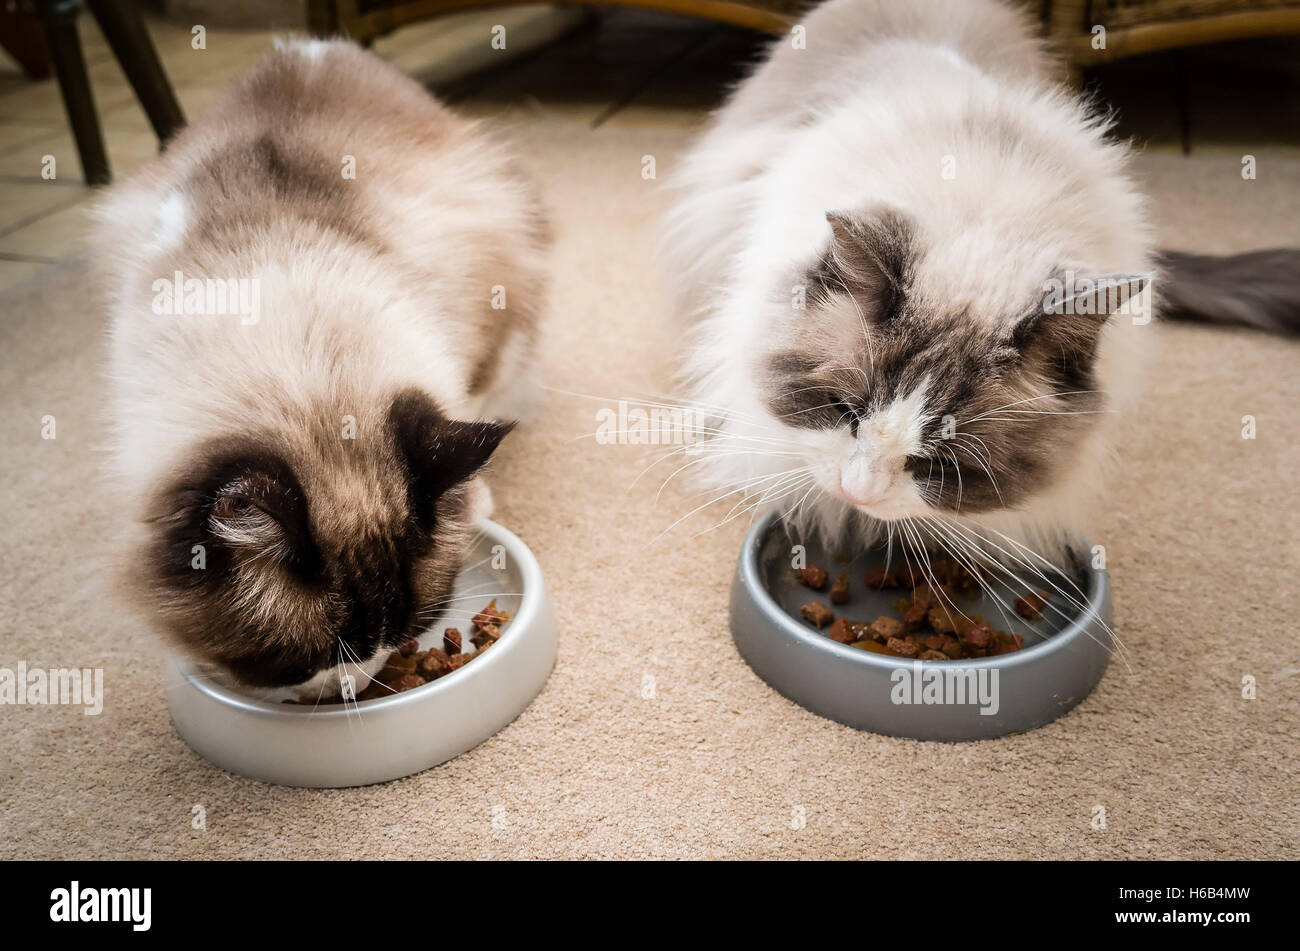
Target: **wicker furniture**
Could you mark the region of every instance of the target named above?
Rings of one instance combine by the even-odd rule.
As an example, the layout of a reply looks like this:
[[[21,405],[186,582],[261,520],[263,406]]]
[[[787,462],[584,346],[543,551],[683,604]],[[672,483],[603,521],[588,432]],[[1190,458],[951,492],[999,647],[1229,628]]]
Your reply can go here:
[[[1072,73],[1117,58],[1183,46],[1270,35],[1300,33],[1300,0],[1021,0],[1041,18],[1045,30],[1063,56]],[[527,0],[307,0],[309,27],[315,35],[347,35],[364,43],[414,21],[442,14],[522,2]],[[563,6],[631,7],[694,16],[772,33],[784,33],[815,0],[537,0]],[[1106,27],[1105,48],[1094,48],[1093,28],[1098,25]]]
[[[309,27],[315,35],[324,36],[342,34],[364,43],[409,23],[430,17],[479,8],[515,5],[529,0],[307,0]],[[816,0],[536,0],[556,6],[576,6],[637,8],[698,17],[765,32],[778,33],[786,31],[796,20],[799,13],[813,5]]]
[[[1045,0],[1042,12],[1047,31],[1072,67],[1080,68],[1128,56],[1180,47],[1281,34],[1300,33],[1300,0]],[[1093,47],[1093,28],[1099,24],[1107,29],[1104,50]]]
[[[134,0],[20,0],[5,7],[0,39],[10,49],[19,49],[18,59],[33,76],[47,69],[46,51],[56,70],[87,182],[97,184],[109,181],[109,169],[75,25],[84,3],[94,14],[158,134],[164,142],[184,121]],[[1126,56],[1191,45],[1300,32],[1300,0],[1021,0],[1033,8],[1076,82],[1085,68]],[[529,0],[305,0],[308,29],[317,36],[345,35],[365,44],[408,23],[444,14],[523,2]],[[786,32],[816,0],[536,0],[558,6],[593,6],[639,8],[699,17],[774,34]],[[44,35],[46,50],[31,49],[32,21],[39,23]],[[1105,27],[1105,43],[1100,45],[1094,32],[1098,26]]]

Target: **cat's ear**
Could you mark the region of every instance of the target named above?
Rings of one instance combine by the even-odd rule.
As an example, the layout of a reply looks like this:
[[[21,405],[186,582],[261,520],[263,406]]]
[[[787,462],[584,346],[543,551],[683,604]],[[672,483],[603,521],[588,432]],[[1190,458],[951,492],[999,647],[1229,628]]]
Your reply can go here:
[[[467,479],[483,467],[514,424],[485,421],[459,421],[448,418],[432,399],[419,390],[409,389],[397,394],[390,409],[389,420],[397,447],[408,469],[411,479],[409,495],[417,519],[431,518],[433,507],[439,497],[453,486]]]
[[[1114,274],[1095,276],[1077,276],[1070,273],[1062,277],[1054,278],[1046,282],[1042,310],[1047,315],[1073,314],[1106,317],[1135,313],[1135,309],[1144,305],[1144,293],[1150,284],[1151,274]]]
[[[208,529],[217,540],[230,549],[278,563],[291,560],[306,539],[307,531],[304,503],[296,487],[283,484],[274,473],[258,469],[250,469],[231,478],[217,489],[208,514]]]
[[[864,214],[836,211],[827,212],[826,218],[831,234],[829,244],[812,277],[825,293],[847,292],[853,296],[863,316],[879,319],[891,313],[903,292],[904,277],[911,252],[912,230],[905,217],[891,209],[880,209]]]
[[[1019,321],[1012,333],[1011,344],[1020,351],[1037,341],[1048,337],[1052,346],[1072,345],[1071,349],[1093,353],[1102,328],[1110,319],[1127,314],[1144,323],[1150,301],[1146,292],[1150,284],[1150,274],[1116,274],[1096,276],[1079,276],[1069,273],[1047,280],[1039,306]]]

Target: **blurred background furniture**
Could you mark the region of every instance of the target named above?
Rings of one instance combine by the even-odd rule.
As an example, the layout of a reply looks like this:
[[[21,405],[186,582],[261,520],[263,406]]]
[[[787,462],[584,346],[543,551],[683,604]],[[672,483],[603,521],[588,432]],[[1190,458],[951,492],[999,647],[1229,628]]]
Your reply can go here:
[[[1112,59],[1176,47],[1300,32],[1300,0],[1023,0],[1040,18],[1047,33],[1063,55],[1073,75],[1077,77],[1082,69]],[[501,0],[306,0],[309,29],[316,35],[346,35],[365,44],[408,23],[431,17],[470,9],[509,5]],[[698,17],[772,33],[784,33],[815,0],[546,0],[556,6],[629,7]],[[1106,28],[1105,48],[1094,48],[1094,25]]]
[[[1016,0],[1032,11],[1061,58],[1065,82],[1081,87],[1088,69],[1120,58],[1196,45],[1300,32],[1300,0]],[[462,11],[510,5],[502,0],[306,0],[309,29],[317,36],[346,35],[365,45],[399,27],[425,18]],[[786,33],[817,0],[547,0],[552,6],[621,7],[687,15],[774,34]],[[1190,152],[1191,136],[1186,69],[1181,54],[1174,57],[1174,97],[1178,111],[1183,152]]]
[[[76,144],[85,180],[88,184],[107,184],[112,178],[77,28],[77,18],[87,6],[98,24],[162,144],[184,124],[184,118],[147,31],[144,20],[135,0],[50,0],[21,0],[5,5],[0,39],[29,75],[39,79],[53,65]],[[32,46],[43,36],[44,50]]]
[[[508,0],[307,0],[309,29],[317,36],[346,35],[361,43],[367,43],[404,25],[430,17],[473,9],[514,5]],[[765,32],[780,33],[790,28],[799,14],[815,4],[815,0],[543,0],[553,6],[626,7],[697,17]]]
[[[1041,0],[1042,18],[1046,32],[1063,58],[1069,83],[1082,85],[1085,69],[1130,56],[1169,50],[1179,50],[1174,59],[1174,92],[1179,118],[1181,146],[1185,155],[1191,151],[1191,136],[1187,70],[1181,50],[1189,46],[1287,34],[1300,33],[1300,0]],[[1104,42],[1100,42],[1096,27],[1104,27]]]
[[[0,5],[0,42],[34,79],[55,70],[87,183],[107,183],[110,173],[76,27],[76,16],[87,7],[101,27],[158,136],[164,143],[185,121],[151,42],[136,0],[10,0]],[[347,36],[366,46],[406,25],[453,13],[543,2],[552,7],[640,9],[700,18],[776,35],[788,31],[817,0],[264,0],[142,0],[143,4],[169,19],[264,28],[304,29],[317,36]],[[1081,84],[1086,69],[1129,56],[1232,40],[1300,33],[1300,0],[1020,0],[1039,18],[1044,32],[1061,54],[1070,81]],[[1176,57],[1178,98],[1185,98],[1186,78]],[[1105,27],[1104,44],[1095,28]]]
[[[1123,57],[1186,46],[1300,32],[1300,0],[1042,0],[1042,16],[1048,32],[1070,65],[1077,68]],[[1093,28],[1099,25],[1105,27],[1105,48],[1094,48]]]

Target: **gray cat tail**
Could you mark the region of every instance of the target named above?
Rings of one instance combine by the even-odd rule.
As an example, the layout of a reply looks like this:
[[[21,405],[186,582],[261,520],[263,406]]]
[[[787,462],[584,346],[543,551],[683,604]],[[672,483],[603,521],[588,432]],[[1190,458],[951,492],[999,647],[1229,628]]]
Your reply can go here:
[[[1172,251],[1160,252],[1158,257],[1157,310],[1165,319],[1237,324],[1281,334],[1300,335],[1300,249],[1273,249],[1226,256],[1201,255]]]

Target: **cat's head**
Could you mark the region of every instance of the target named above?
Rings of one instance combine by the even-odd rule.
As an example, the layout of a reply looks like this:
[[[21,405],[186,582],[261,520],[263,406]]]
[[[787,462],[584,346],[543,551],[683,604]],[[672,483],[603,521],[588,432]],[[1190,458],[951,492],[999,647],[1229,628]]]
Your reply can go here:
[[[264,433],[230,435],[207,441],[193,451],[181,474],[174,476],[152,499],[143,547],[134,553],[131,569],[138,590],[165,632],[197,658],[219,665],[248,687],[275,688],[306,684],[326,695],[339,692],[340,674],[360,665],[369,673],[392,648],[434,621],[451,591],[468,539],[475,493],[481,490],[474,477],[511,427],[491,422],[463,422],[449,419],[426,394],[411,388],[338,428],[335,414],[301,415]]]
[[[888,522],[908,517],[1022,508],[1057,480],[1109,407],[1098,371],[1099,344],[1107,322],[1140,306],[1145,277],[1076,277],[1065,264],[1050,268],[1042,260],[1011,267],[979,266],[980,257],[997,263],[998,251],[982,254],[944,248],[936,256],[910,219],[886,208],[863,214],[828,213],[828,239],[822,256],[794,281],[805,293],[794,298],[759,366],[762,407],[780,429],[780,439],[798,448],[817,488],[853,511]]]

